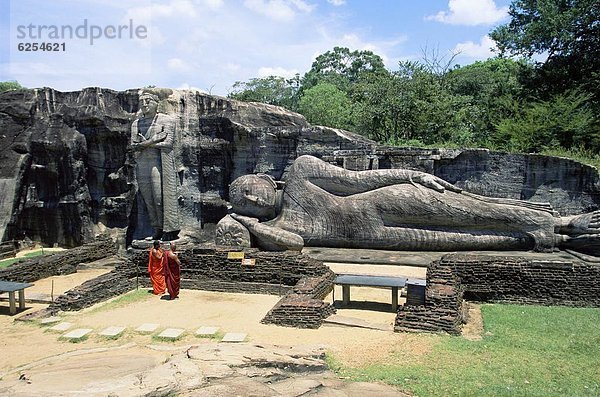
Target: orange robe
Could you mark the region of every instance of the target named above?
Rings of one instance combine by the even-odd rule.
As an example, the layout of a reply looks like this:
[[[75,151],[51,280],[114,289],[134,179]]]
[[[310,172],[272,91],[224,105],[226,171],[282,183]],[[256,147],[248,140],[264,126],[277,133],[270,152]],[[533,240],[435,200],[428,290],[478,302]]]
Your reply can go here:
[[[153,253],[154,249],[152,247],[149,254],[148,269],[153,287],[153,294],[159,295],[165,293],[166,286],[165,281],[163,270],[163,252],[160,248],[156,250],[156,257]]]
[[[175,299],[178,297],[180,286],[180,266],[175,259],[177,258],[176,255],[172,254],[171,251],[165,251],[163,264],[166,286],[170,296],[170,299]]]

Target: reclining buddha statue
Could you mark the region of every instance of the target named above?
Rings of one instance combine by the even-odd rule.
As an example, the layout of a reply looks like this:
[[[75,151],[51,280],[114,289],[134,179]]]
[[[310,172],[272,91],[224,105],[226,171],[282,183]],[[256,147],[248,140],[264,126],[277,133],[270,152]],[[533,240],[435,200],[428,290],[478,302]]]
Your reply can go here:
[[[477,250],[526,250],[547,251],[562,247],[594,254],[600,252],[600,211],[569,217],[560,217],[549,204],[509,199],[490,198],[468,193],[433,175],[424,172],[402,169],[392,169],[353,171],[338,167],[311,156],[300,156],[290,168],[284,183],[263,174],[241,176],[230,184],[230,200],[233,212],[218,223],[216,241],[218,245],[248,245],[248,241],[265,250],[300,250],[305,246],[436,251]]]

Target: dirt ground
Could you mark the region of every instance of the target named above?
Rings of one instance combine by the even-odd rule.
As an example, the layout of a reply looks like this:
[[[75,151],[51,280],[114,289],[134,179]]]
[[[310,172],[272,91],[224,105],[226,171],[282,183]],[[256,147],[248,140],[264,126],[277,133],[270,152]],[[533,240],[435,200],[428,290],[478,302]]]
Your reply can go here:
[[[397,362],[416,360],[425,353],[429,352],[439,339],[437,335],[400,333],[371,329],[330,326],[326,325],[317,330],[306,330],[260,324],[260,320],[280,298],[276,296],[240,294],[187,290],[182,290],[179,299],[171,301],[149,294],[141,299],[123,306],[110,306],[110,301],[78,312],[59,314],[66,321],[73,323],[73,328],[91,328],[95,331],[87,340],[77,343],[60,340],[60,333],[55,333],[36,323],[13,321],[20,316],[44,308],[46,304],[28,303],[26,310],[14,316],[8,315],[8,302],[0,300],[0,377],[22,366],[53,356],[70,352],[101,348],[111,348],[128,344],[143,347],[151,344],[168,346],[216,343],[213,339],[198,338],[193,334],[201,326],[218,326],[222,333],[229,332],[247,333],[247,341],[254,343],[287,346],[322,346],[334,354],[336,359],[347,366],[359,366],[376,362]],[[353,287],[351,291],[352,306],[338,310],[338,315],[358,318],[373,323],[392,325],[395,315],[391,310],[390,290]],[[26,290],[26,297],[30,294],[49,295],[53,284],[55,296],[111,269],[83,269],[76,274],[53,277],[36,282],[35,286]],[[361,266],[358,270],[351,265],[331,264],[335,272],[385,274],[401,274],[410,277],[424,277],[425,269],[401,269],[397,266]],[[155,323],[160,325],[159,330],[167,328],[182,328],[186,330],[184,337],[176,342],[163,342],[150,335],[137,334],[133,330],[143,323]],[[121,338],[111,340],[97,336],[98,332],[109,326],[124,326],[128,329]],[[335,288],[336,300],[341,300],[341,289]],[[375,310],[361,310],[370,304]]]

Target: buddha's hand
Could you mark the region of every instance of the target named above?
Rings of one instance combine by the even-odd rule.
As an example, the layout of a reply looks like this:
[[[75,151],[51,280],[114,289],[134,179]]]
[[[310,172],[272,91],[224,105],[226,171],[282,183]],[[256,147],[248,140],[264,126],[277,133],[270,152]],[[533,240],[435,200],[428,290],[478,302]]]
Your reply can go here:
[[[463,190],[446,181],[440,178],[430,174],[424,173],[420,173],[412,177],[412,181],[420,184],[428,188],[434,189],[439,192],[443,192],[447,189],[453,192],[459,193]]]
[[[132,143],[131,146],[134,151],[139,151],[145,148],[144,147],[142,144],[142,143]]]
[[[237,214],[233,213],[229,215],[237,221],[246,227],[251,230],[255,225],[259,223],[258,219],[250,217],[244,216]]]
[[[166,140],[167,136],[167,134],[166,132],[163,132],[156,134],[153,140],[158,143],[158,142],[162,142]]]

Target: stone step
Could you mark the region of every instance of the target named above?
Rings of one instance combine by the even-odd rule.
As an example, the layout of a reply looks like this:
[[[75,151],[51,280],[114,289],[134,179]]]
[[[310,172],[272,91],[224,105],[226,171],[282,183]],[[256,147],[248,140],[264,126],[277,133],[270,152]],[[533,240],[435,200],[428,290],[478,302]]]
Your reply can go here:
[[[62,332],[66,331],[70,328],[71,328],[73,324],[69,322],[62,322],[58,324],[57,324],[52,327],[49,328],[50,331]]]
[[[81,329],[76,329],[62,335],[61,338],[66,339],[68,339],[72,341],[80,340],[87,336],[87,335],[94,330],[87,328],[79,328]]]
[[[155,331],[159,328],[160,325],[159,324],[149,323],[144,323],[135,329],[136,332],[141,333],[151,333]]]
[[[62,321],[62,318],[56,316],[52,316],[50,317],[44,318],[40,320],[40,324],[45,325],[55,324]]]
[[[201,327],[196,331],[195,335],[199,337],[214,337],[220,329],[217,327]]]
[[[246,340],[247,334],[245,333],[236,333],[230,332],[225,334],[221,341],[222,342],[227,342],[232,343],[243,342]]]
[[[119,336],[125,331],[126,327],[118,326],[112,326],[106,328],[99,333],[99,335],[107,337],[117,337]]]
[[[179,338],[185,331],[184,329],[172,328],[167,328],[158,335],[158,338],[162,338],[166,339],[175,340]]]

